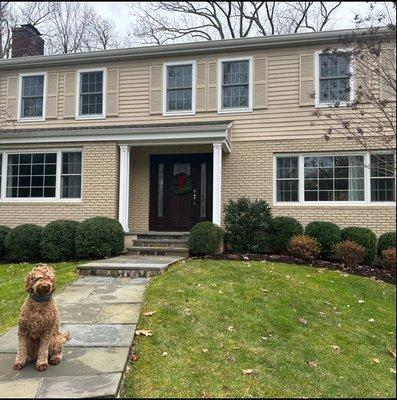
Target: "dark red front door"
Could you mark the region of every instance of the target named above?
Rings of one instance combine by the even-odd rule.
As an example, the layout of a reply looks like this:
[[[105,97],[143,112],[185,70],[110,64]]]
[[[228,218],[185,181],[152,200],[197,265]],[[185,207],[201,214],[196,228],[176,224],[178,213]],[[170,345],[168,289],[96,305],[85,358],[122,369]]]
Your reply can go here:
[[[150,230],[189,231],[198,221],[212,220],[212,159],[211,154],[188,154],[184,155],[152,155],[150,161]]]

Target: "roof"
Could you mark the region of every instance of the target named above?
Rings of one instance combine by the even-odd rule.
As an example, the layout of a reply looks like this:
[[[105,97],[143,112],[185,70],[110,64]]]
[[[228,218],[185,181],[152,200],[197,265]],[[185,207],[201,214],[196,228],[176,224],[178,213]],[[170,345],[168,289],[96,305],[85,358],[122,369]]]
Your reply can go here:
[[[338,41],[347,35],[354,33],[365,33],[367,29],[341,30],[317,32],[313,32],[245,38],[228,39],[152,46],[146,46],[109,50],[53,55],[48,55],[32,56],[0,60],[0,70],[4,70],[13,68],[46,67],[62,65],[73,65],[83,63],[111,62],[135,59],[150,58],[165,56],[182,56],[200,53],[211,53],[223,51],[257,50],[261,49],[287,47],[302,45],[330,43]],[[384,28],[380,31],[386,35],[395,35],[390,29]]]

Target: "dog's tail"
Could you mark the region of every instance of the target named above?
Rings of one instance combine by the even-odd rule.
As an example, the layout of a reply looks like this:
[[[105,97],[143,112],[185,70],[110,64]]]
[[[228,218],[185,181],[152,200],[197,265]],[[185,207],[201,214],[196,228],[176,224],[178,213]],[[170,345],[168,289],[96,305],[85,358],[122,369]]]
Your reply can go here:
[[[61,333],[63,334],[61,334],[63,337],[65,341],[65,342],[71,339],[71,335],[69,331],[67,330]]]

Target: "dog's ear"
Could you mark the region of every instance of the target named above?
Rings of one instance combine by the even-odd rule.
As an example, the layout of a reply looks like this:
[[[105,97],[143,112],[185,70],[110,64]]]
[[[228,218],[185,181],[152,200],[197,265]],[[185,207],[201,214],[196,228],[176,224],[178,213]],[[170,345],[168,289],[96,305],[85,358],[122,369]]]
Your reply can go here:
[[[26,275],[25,280],[25,288],[28,293],[32,293],[33,290],[32,287],[31,283],[33,274],[33,270]]]

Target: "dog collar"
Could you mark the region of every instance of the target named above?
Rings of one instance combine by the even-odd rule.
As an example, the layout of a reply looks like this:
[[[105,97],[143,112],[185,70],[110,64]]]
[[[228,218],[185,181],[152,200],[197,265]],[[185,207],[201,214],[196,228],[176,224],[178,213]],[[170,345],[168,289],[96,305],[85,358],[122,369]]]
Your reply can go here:
[[[44,295],[37,295],[31,294],[30,297],[33,301],[41,303],[46,302],[50,300],[52,296],[52,294]]]

